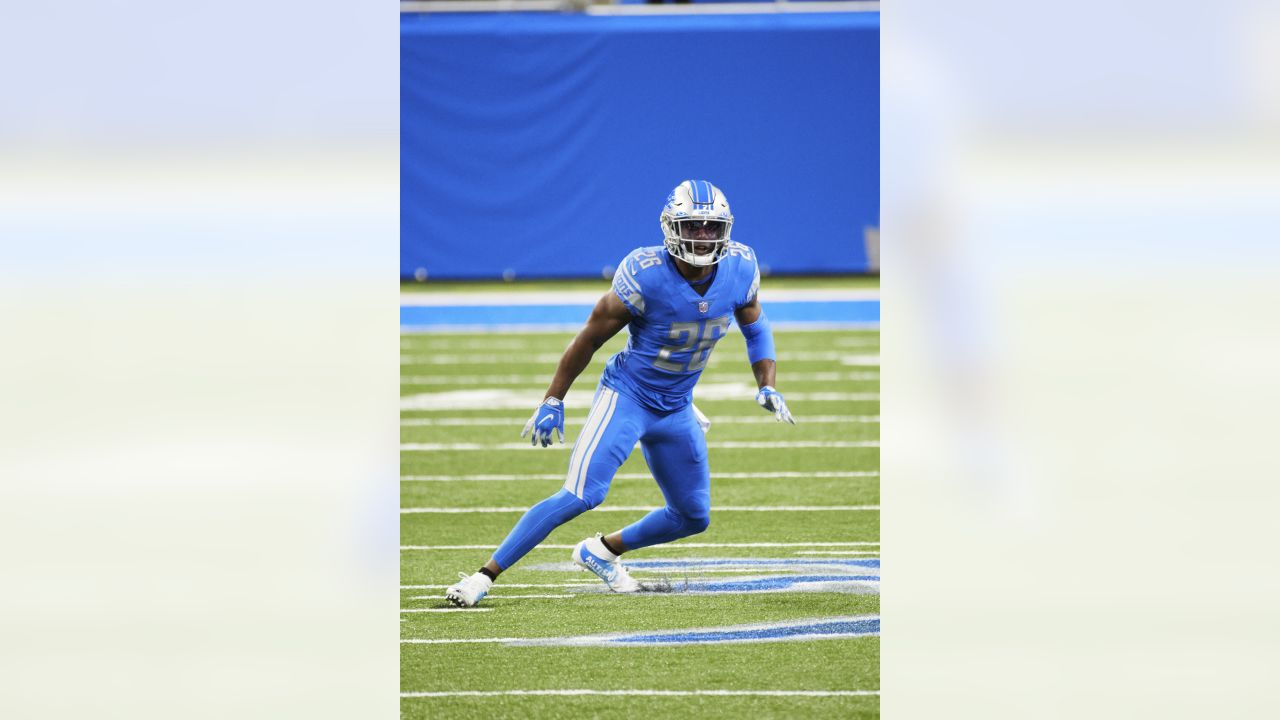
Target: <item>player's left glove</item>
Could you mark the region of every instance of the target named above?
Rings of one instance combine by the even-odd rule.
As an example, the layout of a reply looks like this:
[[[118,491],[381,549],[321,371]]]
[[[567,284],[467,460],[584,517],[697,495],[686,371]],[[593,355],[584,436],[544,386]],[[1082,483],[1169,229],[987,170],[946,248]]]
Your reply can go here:
[[[756,402],[767,411],[773,412],[777,421],[785,421],[794,425],[795,423],[782,395],[770,386],[763,386],[756,396]]]
[[[521,434],[522,438],[529,434],[532,429],[531,446],[540,443],[544,448],[552,443],[552,430],[558,431],[560,443],[564,444],[564,411],[562,402],[554,397],[547,397],[535,411],[525,426]]]

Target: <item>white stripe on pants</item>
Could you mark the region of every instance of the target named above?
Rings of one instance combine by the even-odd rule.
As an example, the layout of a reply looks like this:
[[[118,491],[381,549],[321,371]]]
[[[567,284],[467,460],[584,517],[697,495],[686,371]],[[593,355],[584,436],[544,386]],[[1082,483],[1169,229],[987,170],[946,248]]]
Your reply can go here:
[[[574,445],[564,487],[579,498],[583,497],[585,486],[586,472],[592,456],[596,449],[613,414],[617,401],[617,392],[603,386]]]

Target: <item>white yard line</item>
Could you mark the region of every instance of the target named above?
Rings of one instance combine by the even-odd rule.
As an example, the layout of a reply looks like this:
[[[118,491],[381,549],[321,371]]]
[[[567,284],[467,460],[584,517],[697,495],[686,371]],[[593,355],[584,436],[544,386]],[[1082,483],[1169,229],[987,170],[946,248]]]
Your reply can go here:
[[[401,337],[417,337],[435,335],[464,335],[468,334],[491,335],[521,335],[570,334],[580,331],[586,318],[590,311],[590,307],[583,307],[583,321],[558,323],[522,324],[416,324],[400,327]],[[853,332],[880,332],[880,321],[794,321],[772,320],[771,325],[774,329],[792,332],[826,332],[830,331]]]
[[[517,364],[539,363],[556,364],[562,359],[563,352],[543,352],[534,354],[490,353],[436,354],[405,354],[400,356],[400,365],[448,365],[467,366],[477,364]],[[838,362],[844,365],[858,365],[879,366],[879,355],[851,354],[840,351],[781,351],[776,353],[778,362]],[[724,362],[747,362],[744,354],[730,352],[712,357],[707,365],[717,365]]]
[[[537,588],[547,588],[562,589],[570,587],[590,587],[599,585],[599,581],[593,582],[572,582],[550,583],[502,583],[502,588],[520,588],[524,589]],[[418,584],[414,585],[401,585],[399,589],[406,590],[421,590],[446,589],[453,585],[438,584]],[[491,548],[495,546],[485,546]]]
[[[645,551],[690,548],[772,548],[823,547],[827,546],[840,547],[880,546],[880,541],[838,541],[836,542],[754,542],[730,543],[679,542],[646,548]],[[448,545],[401,545],[400,550],[454,550],[491,549],[496,548],[496,544]],[[569,544],[544,544],[538,544],[535,549],[571,549],[577,546]]]
[[[512,599],[564,599],[577,597],[576,595],[570,594],[529,594],[507,595],[497,595],[491,593],[485,596],[485,601]],[[440,600],[440,595],[432,595],[428,596],[415,596],[406,598],[410,600]],[[504,584],[503,587],[510,587],[512,586]]]
[[[470,643],[496,643],[511,642],[521,640],[526,638],[475,638],[453,639],[421,639],[411,638],[399,640],[401,644],[447,644]]]
[[[720,441],[707,443],[708,449],[778,449],[801,448],[879,448],[880,441]],[[525,450],[533,447],[528,443],[516,443],[487,444],[479,443],[401,443],[400,451],[422,452],[465,451]],[[572,445],[554,443],[548,447],[564,450],[570,449]]]
[[[841,337],[835,338],[830,341],[831,345],[842,348],[865,347],[879,347],[880,341],[878,336],[863,335],[855,337]]]
[[[525,351],[535,349],[555,349],[553,343],[541,340],[529,339],[494,338],[442,338],[432,335],[410,335],[402,338],[400,346],[402,351],[479,350],[512,350]],[[567,345],[570,338],[566,337],[560,345]],[[861,338],[853,338],[862,342]]]
[[[563,353],[543,353],[514,355],[510,353],[496,354],[467,353],[461,354],[401,355],[400,360],[400,365],[454,365],[465,366],[477,364],[497,364],[558,363]]]
[[[441,388],[437,391],[407,394],[400,397],[400,411],[447,411],[510,410],[525,414],[540,403],[544,396],[543,390],[521,388],[471,387],[467,388]],[[744,382],[704,382],[697,387],[693,400],[706,411],[709,403],[733,400],[735,409],[749,409],[756,394],[755,385]],[[793,402],[809,400],[822,401],[879,401],[879,392],[793,392],[787,389],[786,397]],[[595,394],[589,389],[570,390],[565,400],[570,408],[584,408],[593,404]],[[714,417],[722,413],[717,410],[710,413]],[[747,414],[735,412],[731,415]],[[801,414],[799,421],[804,422]]]
[[[443,374],[426,376],[418,375],[402,375],[400,379],[400,385],[446,385],[453,386],[476,385],[511,384],[545,384],[550,381],[546,374],[534,375],[450,375]]]
[[[769,512],[880,511],[879,505],[855,506],[851,505],[809,506],[794,505],[796,506],[712,506],[711,512]],[[491,514],[525,512],[529,507],[477,507],[473,508],[453,507],[415,507],[399,509],[401,514],[465,514],[474,513]],[[636,512],[657,510],[657,506],[597,506],[592,512]]]
[[[635,689],[613,690],[585,689],[540,689],[532,690],[452,691],[422,692],[401,692],[400,698],[475,697],[520,696],[719,696],[837,697],[879,696],[881,691],[875,690],[666,690]],[[487,639],[459,640],[455,642],[504,642],[501,637]],[[452,642],[446,641],[420,641],[422,642]],[[401,642],[415,642],[409,639]]]
[[[849,550],[815,550],[811,551],[795,551],[795,555],[870,555],[877,556],[880,554],[879,550],[867,550],[863,551]]]
[[[879,546],[879,541],[853,541],[849,542],[676,542],[645,548],[646,552],[653,550],[678,550],[685,547],[848,547]],[[499,544],[402,544],[401,550],[492,550]],[[577,544],[564,544],[542,543],[533,550],[572,550]],[[502,587],[512,587],[505,583]]]
[[[711,473],[711,480],[752,479],[867,478],[879,478],[879,471],[823,471],[805,472],[783,471],[754,473],[747,472]],[[484,474],[462,475],[406,475],[399,478],[403,482],[454,482],[477,481],[528,481],[561,480],[565,478],[565,473],[546,473],[542,474]],[[625,480],[652,479],[652,475],[648,473],[618,473],[613,478]]]
[[[404,292],[400,294],[400,306],[434,306],[438,307],[467,306],[556,305],[586,306],[587,310],[594,306],[609,289],[608,283],[603,281],[599,290],[564,290],[554,291],[544,290],[473,292]],[[876,288],[770,290],[765,287],[760,290],[760,302],[823,302],[846,301],[875,301],[880,299],[880,290]]]
[[[459,613],[482,612],[487,612],[492,610],[492,608],[425,608],[409,609],[401,608],[400,613],[424,613],[428,612],[437,613]]]
[[[527,324],[487,324],[483,323],[471,324],[426,324],[400,325],[401,336],[443,334],[469,334],[492,335],[529,334],[564,334],[579,332],[583,326],[583,321],[575,322]],[[584,309],[584,321],[590,309]],[[776,328],[778,323],[772,323]]]
[[[506,426],[520,428],[527,418],[401,418],[401,427],[466,426]],[[801,417],[805,424],[829,424],[833,423],[876,424],[880,423],[880,417],[873,415],[821,415]],[[726,424],[770,424],[778,422],[772,415],[761,414],[748,416],[720,416],[712,419],[713,425]],[[570,424],[569,428],[578,427]]]
[[[550,379],[549,374],[539,374],[517,375],[513,374],[469,375],[401,375],[400,385],[484,386],[489,385],[529,385],[545,387]],[[881,378],[878,372],[808,372],[786,373],[782,379],[786,383],[813,382],[868,381],[877,381]],[[718,379],[713,376],[707,376],[708,381],[732,381],[733,378]]]

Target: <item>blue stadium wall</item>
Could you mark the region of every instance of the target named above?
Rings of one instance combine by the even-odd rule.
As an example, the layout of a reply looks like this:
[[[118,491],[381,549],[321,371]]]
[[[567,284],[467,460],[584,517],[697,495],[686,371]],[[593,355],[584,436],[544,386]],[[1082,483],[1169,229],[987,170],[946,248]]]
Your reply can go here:
[[[634,247],[662,243],[657,217],[668,191],[685,178],[709,179],[726,193],[735,215],[734,239],[754,247],[771,273],[866,272],[865,230],[879,226],[879,13],[847,13],[632,17],[543,14],[404,14],[401,20],[401,275],[407,279],[423,268],[431,279],[457,279],[601,276]]]

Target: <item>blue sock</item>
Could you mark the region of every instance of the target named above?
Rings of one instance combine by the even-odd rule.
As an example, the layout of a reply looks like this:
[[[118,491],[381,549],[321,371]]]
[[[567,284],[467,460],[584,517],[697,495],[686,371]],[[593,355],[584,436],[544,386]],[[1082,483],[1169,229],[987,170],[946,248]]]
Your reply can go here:
[[[622,541],[629,551],[654,545],[668,542],[704,531],[709,525],[709,516],[689,517],[680,513],[669,506],[654,510],[638,521],[621,530]]]
[[[502,570],[508,569],[538,544],[543,541],[552,530],[587,510],[587,504],[569,491],[562,489],[554,495],[550,496],[528,510],[511,531],[492,556]]]

